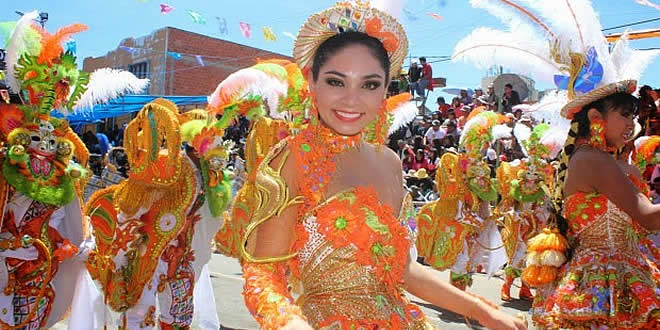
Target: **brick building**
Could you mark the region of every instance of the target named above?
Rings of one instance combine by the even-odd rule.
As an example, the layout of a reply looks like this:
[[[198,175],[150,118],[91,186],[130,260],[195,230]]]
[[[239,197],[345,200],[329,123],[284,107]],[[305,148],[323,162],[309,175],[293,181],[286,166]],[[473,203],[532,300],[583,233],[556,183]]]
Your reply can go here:
[[[139,78],[150,78],[150,85],[145,94],[164,95],[198,96],[211,94],[220,82],[233,72],[255,64],[258,60],[278,58],[292,60],[291,57],[196,33],[169,27],[156,30],[149,35],[136,38],[127,38],[121,41],[117,48],[100,57],[86,57],[83,62],[83,70],[89,72],[105,67],[109,67],[127,70],[133,73]],[[130,120],[130,116],[122,116],[105,123],[110,127],[116,124],[120,125]],[[206,106],[202,104],[184,107],[195,108]],[[198,55],[204,65],[200,64]]]

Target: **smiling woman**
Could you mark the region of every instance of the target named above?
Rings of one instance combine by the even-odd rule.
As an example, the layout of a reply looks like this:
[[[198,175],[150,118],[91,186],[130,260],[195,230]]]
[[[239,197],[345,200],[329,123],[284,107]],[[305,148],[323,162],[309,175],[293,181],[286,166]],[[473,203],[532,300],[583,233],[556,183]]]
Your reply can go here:
[[[245,282],[244,293],[246,305],[263,328],[306,329],[427,329],[432,327],[418,307],[401,294],[403,290],[439,306],[476,319],[489,328],[508,329],[524,329],[521,322],[498,311],[480,298],[463,292],[440,280],[416,262],[410,253],[416,236],[416,225],[410,196],[404,194],[401,163],[396,155],[372,137],[371,129],[386,133],[391,100],[386,100],[386,87],[393,72],[398,72],[407,51],[406,33],[394,18],[366,4],[342,2],[310,18],[301,29],[294,48],[294,57],[306,75],[312,101],[309,110],[309,125],[272,148],[258,167],[254,181],[257,188],[255,199],[259,202],[243,235],[241,250]],[[294,304],[286,274],[290,274],[296,293],[300,296]]]

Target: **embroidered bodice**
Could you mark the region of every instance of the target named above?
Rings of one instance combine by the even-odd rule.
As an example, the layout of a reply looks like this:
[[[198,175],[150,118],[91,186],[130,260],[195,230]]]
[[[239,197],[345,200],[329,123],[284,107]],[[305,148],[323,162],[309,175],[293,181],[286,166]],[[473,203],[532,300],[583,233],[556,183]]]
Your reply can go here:
[[[565,214],[569,224],[571,234],[577,244],[575,250],[576,255],[590,254],[592,253],[608,255],[625,255],[636,258],[642,256],[638,247],[638,238],[633,227],[633,223],[631,217],[620,209],[605,196],[595,193],[575,193],[568,198]]]
[[[312,324],[319,327],[345,325],[351,321],[387,327],[389,321],[399,323],[405,328],[415,328],[424,324],[420,321],[414,321],[422,316],[416,307],[409,305],[403,294],[403,274],[411,244],[414,240],[414,219],[410,210],[412,203],[408,196],[404,199],[399,218],[395,218],[391,207],[379,203],[376,192],[372,189],[359,187],[335,195],[308,212],[301,220],[304,231],[297,244],[303,246],[299,249],[295,262],[302,286],[302,294],[298,301],[305,315]]]

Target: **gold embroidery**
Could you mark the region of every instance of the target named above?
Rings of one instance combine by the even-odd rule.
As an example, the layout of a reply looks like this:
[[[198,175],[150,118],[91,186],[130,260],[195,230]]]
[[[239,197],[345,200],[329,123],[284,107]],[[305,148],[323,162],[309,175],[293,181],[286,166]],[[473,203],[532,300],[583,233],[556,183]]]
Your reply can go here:
[[[281,171],[289,155],[289,150],[283,151],[287,145],[286,139],[274,146],[273,148],[258,167],[255,180],[256,192],[254,196],[255,200],[255,211],[251,222],[247,227],[241,243],[241,255],[245,261],[250,262],[264,263],[281,261],[293,258],[296,254],[295,252],[282,256],[263,258],[252,256],[256,243],[256,237],[251,235],[260,225],[274,216],[279,216],[287,208],[293,205],[302,203],[302,196],[290,198],[287,186],[281,175]],[[277,169],[270,168],[270,162],[284,151],[282,159]]]

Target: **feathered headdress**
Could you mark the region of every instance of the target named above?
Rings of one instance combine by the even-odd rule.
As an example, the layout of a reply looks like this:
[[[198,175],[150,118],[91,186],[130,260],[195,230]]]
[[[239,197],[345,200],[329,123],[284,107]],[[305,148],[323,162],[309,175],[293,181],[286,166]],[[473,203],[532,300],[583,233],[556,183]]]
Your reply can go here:
[[[635,149],[633,155],[633,160],[635,164],[640,170],[640,171],[644,172],[648,166],[653,165],[660,163],[660,158],[658,158],[658,148],[660,148],[660,136],[654,135],[656,136],[643,136],[635,140]]]
[[[615,92],[633,92],[636,87],[636,81],[650,61],[660,53],[656,51],[638,51],[631,49],[625,35],[617,41],[611,53],[601,29],[600,21],[589,0],[534,1],[530,0],[471,0],[472,6],[485,9],[508,25],[508,30],[496,30],[488,28],[478,28],[457,44],[452,59],[469,61],[482,68],[498,65],[506,66],[541,80],[553,82],[558,90],[566,91],[566,99],[561,110],[562,117],[570,118],[585,105]]]
[[[500,118],[497,114],[491,111],[486,111],[480,113],[468,121],[467,122],[464,127],[459,140],[460,147],[464,149],[467,155],[472,159],[481,159],[482,157],[481,153],[493,139],[492,130],[495,125],[497,125]]]

